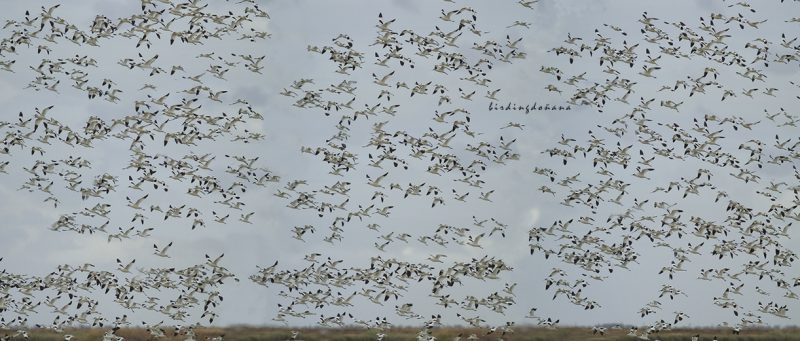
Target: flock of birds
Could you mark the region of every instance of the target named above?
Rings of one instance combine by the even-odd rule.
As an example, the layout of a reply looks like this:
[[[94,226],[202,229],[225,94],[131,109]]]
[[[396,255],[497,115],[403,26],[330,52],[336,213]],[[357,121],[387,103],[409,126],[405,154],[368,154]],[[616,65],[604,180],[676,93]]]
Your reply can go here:
[[[65,114],[56,105],[40,104],[0,123],[4,133],[0,173],[22,170],[27,178],[18,189],[39,195],[56,210],[80,203],[81,210],[62,214],[49,227],[51,231],[101,236],[109,243],[123,244],[135,239],[158,240],[158,225],[182,226],[199,234],[211,224],[258,224],[258,212],[249,209],[249,195],[284,202],[288,211],[314,222],[277,231],[295,239],[298,245],[323,240],[333,249],[345,244],[345,235],[373,236],[370,253],[360,266],[317,250],[300,256],[306,266],[282,268],[280,260],[259,267],[248,277],[252,283],[278,289],[280,301],[271,322],[289,325],[308,320],[327,327],[357,325],[376,330],[376,339],[384,339],[398,317],[420,326],[419,340],[435,340],[434,330],[450,318],[485,332],[456,338],[505,337],[522,321],[556,329],[561,319],[530,306],[526,316],[511,316],[512,306],[529,303],[515,282],[504,281],[511,272],[526,270],[486,251],[486,244],[511,245],[514,228],[501,217],[472,217],[468,226],[443,222],[429,228],[427,233],[392,227],[393,211],[423,206],[435,212],[458,205],[493,205],[503,194],[489,183],[487,173],[535,156],[524,155],[515,143],[529,129],[523,116],[494,128],[479,123],[483,118],[471,108],[500,101],[504,93],[493,71],[528,58],[523,40],[532,23],[512,19],[507,26],[486,30],[476,9],[446,1],[432,29],[401,28],[397,18],[377,13],[374,40],[365,45],[343,33],[322,45],[307,45],[307,52],[330,62],[333,85],[302,77],[278,91],[290,110],[319,112],[335,131],[312,146],[300,146],[298,154],[325,165],[326,179],[284,179],[292,170],[273,170],[260,166],[262,156],[197,152],[213,143],[250,144],[264,140],[264,133],[249,128],[266,118],[243,98],[232,98],[226,76],[262,77],[266,55],[212,52],[195,56],[202,69],[164,62],[158,50],[220,39],[253,46],[271,36],[254,24],[268,20],[270,15],[253,0],[227,4],[219,11],[201,1],[142,0],[139,13],[116,19],[99,15],[85,28],[58,16],[61,5],[26,12],[22,18],[6,21],[0,49],[0,72],[33,74],[25,90],[108,102],[128,114],[117,117],[91,116],[78,126],[58,119]],[[661,305],[689,298],[674,280],[695,276],[698,283],[713,282],[725,288],[708,301],[727,315],[723,323],[735,333],[774,318],[792,320],[788,301],[798,299],[797,254],[785,244],[794,233],[792,222],[800,219],[800,171],[793,164],[800,156],[800,141],[792,133],[800,115],[781,108],[737,115],[687,112],[695,98],[718,98],[722,101],[770,99],[799,86],[780,87],[768,80],[770,66],[797,63],[800,47],[791,36],[758,38],[739,46],[729,43],[770,23],[748,4],[724,4],[739,14],[702,16],[698,23],[668,22],[644,13],[637,21],[638,34],[607,23],[590,36],[568,35],[562,45],[547,51],[563,62],[538,69],[553,81],[543,89],[563,98],[575,109],[587,107],[600,112],[596,126],[582,136],[564,134],[541,154],[554,160],[553,166],[531,165],[540,199],[570,212],[552,223],[527,227],[528,254],[540,264],[556,264],[540,285],[555,299],[583,310],[601,310],[608,298],[593,296],[590,287],[602,287],[605,279],[635,267],[650,251],[663,249],[673,256],[658,269],[635,269],[663,281],[650,302],[629,312],[649,326],[631,328],[627,335],[646,340],[692,319],[685,311],[665,312]],[[156,339],[171,333],[193,340],[199,322],[215,322],[226,284],[240,279],[223,265],[224,253],[188,267],[140,267],[134,259],[116,259],[117,269],[102,269],[92,264],[62,265],[45,276],[0,271],[0,329],[17,330],[1,339],[27,338],[28,319],[52,310],[53,321],[34,325],[59,331],[78,324],[109,328],[106,340],[120,340],[117,329],[141,325]],[[89,54],[56,59],[59,45],[100,46],[112,39],[130,41],[138,56],[119,60],[116,67],[149,80],[131,95],[114,80],[100,75],[101,66]],[[123,169],[95,169],[87,150],[107,141],[124,144],[130,157]],[[124,311],[148,310],[179,325],[167,333],[165,322],[130,321],[127,314],[111,317],[99,306],[108,297]],[[427,107],[429,121],[398,129],[407,108]],[[433,252],[421,261],[390,256],[407,245]],[[153,242],[153,257],[166,260],[181,240]],[[720,265],[687,275],[692,258],[718,259]],[[691,65],[692,72],[662,85],[676,62]],[[473,284],[503,283],[488,295],[464,293]],[[364,318],[353,307],[374,303],[385,316]],[[41,59],[25,68],[15,57],[23,50]],[[539,0],[519,0],[520,14],[533,13]],[[785,135],[761,140],[756,132],[766,126]],[[423,315],[416,307],[432,302],[441,313]],[[758,307],[748,306],[739,297],[759,294]],[[168,80],[184,88],[178,93],[160,88]],[[491,325],[484,314],[500,315],[508,322]],[[464,250],[483,255],[464,259],[454,254]],[[111,197],[125,198],[125,207],[109,205]],[[727,81],[750,84],[741,90],[727,86]],[[605,334],[608,328],[596,326],[586,333]],[[709,207],[704,213],[692,209],[698,202]],[[428,293],[424,296],[412,294],[421,285]],[[744,190],[756,199],[738,197]]]
[[[271,34],[257,29],[270,15],[253,0],[224,4],[221,10],[201,1],[141,0],[141,11],[114,19],[99,14],[86,26],[59,15],[63,4],[26,11],[21,18],[5,20],[0,48],[0,64],[7,75],[28,74],[31,79],[24,89],[44,94],[35,105],[0,123],[2,138],[0,173],[24,172],[26,180],[17,186],[19,191],[41,196],[44,206],[62,213],[49,227],[50,231],[97,236],[120,248],[134,240],[154,240],[168,226],[184,226],[186,230],[201,230],[212,224],[225,224],[228,218],[247,224],[255,212],[247,211],[241,194],[256,186],[270,186],[281,178],[257,163],[259,157],[235,154],[194,153],[213,143],[248,144],[264,139],[264,134],[247,128],[264,119],[244,98],[230,98],[226,77],[260,77],[266,56],[247,54]],[[212,324],[218,314],[215,308],[223,299],[221,284],[238,280],[224,265],[223,254],[217,254],[188,267],[141,267],[136,259],[116,259],[117,269],[88,263],[60,265],[47,275],[17,274],[4,269],[0,274],[0,329],[18,331],[1,336],[3,340],[28,338],[28,327],[48,328],[61,332],[72,325],[108,328],[105,340],[122,340],[115,332],[124,327],[145,327],[154,338],[165,336],[163,322],[134,321],[127,314],[142,310],[156,312],[180,324],[172,333],[193,336],[192,326],[201,320]],[[124,114],[93,115],[76,125],[68,110],[47,104],[48,97],[58,95],[108,103]],[[197,62],[169,64],[157,51],[164,48],[186,51],[215,39],[235,42],[246,53],[212,52],[189,57]],[[114,65],[103,65],[90,55],[67,56],[58,53],[74,44],[81,51],[122,42],[135,46],[138,57],[121,59]],[[111,144],[125,146],[129,159],[123,167],[111,169],[89,155],[92,148]],[[123,90],[123,81],[103,76],[117,66],[127,78],[146,77],[139,89]],[[173,248],[182,246],[178,240],[153,245],[153,257],[169,258]],[[119,305],[121,314],[113,317],[100,303]],[[192,205],[192,200],[209,203],[214,211],[208,212]],[[171,92],[161,84],[178,84],[181,93]],[[42,323],[42,316],[54,316],[51,323]],[[63,210],[77,205],[82,208],[70,213]],[[124,197],[126,205],[111,205]]]
[[[734,15],[710,14],[695,24],[664,21],[644,12],[638,22],[642,40],[635,43],[625,30],[611,25],[595,30],[593,37],[568,37],[563,45],[549,50],[570,65],[568,75],[555,66],[542,66],[541,71],[556,81],[546,89],[568,95],[570,104],[593,106],[602,113],[607,106],[622,114],[576,138],[564,137],[544,153],[565,165],[589,161],[599,178],[584,182],[576,176],[562,179],[556,169],[536,168],[535,172],[551,183],[539,189],[562,199],[559,204],[587,212],[573,220],[594,227],[584,234],[566,228],[573,219],[531,229],[531,253],[555,255],[566,263],[578,265],[598,281],[601,273],[638,263],[639,249],[667,248],[674,257],[652,276],[662,276],[665,281],[653,301],[640,308],[641,318],[660,312],[663,299],[687,294],[671,284],[695,257],[709,255],[721,261],[729,257],[735,266],[700,269],[696,280],[717,282],[725,289],[708,300],[731,315],[734,323],[723,322],[737,334],[744,328],[764,325],[765,315],[790,320],[788,301],[799,298],[793,290],[800,285],[796,267],[797,253],[785,243],[793,235],[792,223],[800,219],[799,171],[793,163],[800,157],[799,143],[792,131],[800,117],[781,108],[734,115],[688,112],[691,121],[674,116],[687,113],[680,105],[694,97],[719,98],[720,103],[734,96],[748,101],[760,97],[767,108],[780,90],[790,92],[797,86],[775,88],[776,82],[767,83],[769,66],[794,63],[800,53],[800,46],[783,32],[778,39],[759,37],[745,43],[742,49],[730,42],[748,30],[757,31],[768,19],[755,18],[758,11],[742,2],[725,6],[747,10]],[[648,335],[675,326],[689,317],[678,310],[672,319],[659,319],[646,330],[634,331],[629,335],[647,339]],[[555,272],[547,284],[554,283],[573,303],[586,305],[586,301],[572,290],[578,285],[562,279],[565,274]],[[692,65],[690,73],[658,82],[661,64]],[[721,211],[717,212],[696,212],[680,202],[695,199]],[[568,240],[557,250],[542,247],[542,239]],[[758,307],[746,306],[736,296],[759,295]],[[589,65],[599,65],[595,72],[578,70],[582,59]],[[613,203],[614,212],[602,217],[597,211]],[[648,174],[670,169],[661,179],[655,182]],[[743,82],[751,86],[740,91],[728,85]],[[757,126],[768,132],[777,133],[764,139]],[[726,190],[747,194],[750,198],[729,194]],[[688,168],[689,172],[674,172],[678,168]],[[623,239],[609,240],[609,234]]]

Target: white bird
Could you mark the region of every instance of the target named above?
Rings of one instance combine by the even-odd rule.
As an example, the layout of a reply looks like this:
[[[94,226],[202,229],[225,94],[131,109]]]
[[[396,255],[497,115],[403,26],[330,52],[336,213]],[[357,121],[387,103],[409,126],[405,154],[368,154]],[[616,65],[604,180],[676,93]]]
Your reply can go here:
[[[167,255],[167,250],[171,247],[173,243],[171,242],[168,244],[163,248],[161,249],[160,250],[156,244],[153,244],[154,250],[155,248],[154,254],[160,257],[168,258],[171,256]]]
[[[145,194],[145,195],[135,201],[133,201],[128,197],[126,197],[126,200],[128,200],[128,206],[134,209],[140,210],[144,209],[140,206],[143,201],[149,196],[149,194]]]
[[[429,259],[431,262],[442,263],[441,259],[448,256],[442,254],[436,254],[428,257],[428,261]]]
[[[368,175],[366,175],[367,179],[369,180],[368,185],[375,187],[384,188],[380,183],[387,175],[388,177],[388,172],[384,173],[384,174],[379,176],[374,179],[373,179]]]
[[[245,214],[241,214],[239,221],[249,224],[253,224],[249,220],[253,215],[256,212],[252,212]]]
[[[124,265],[120,259],[116,259],[116,261],[118,264],[118,270],[124,273],[130,273],[130,270],[132,266],[135,262],[135,259]]]

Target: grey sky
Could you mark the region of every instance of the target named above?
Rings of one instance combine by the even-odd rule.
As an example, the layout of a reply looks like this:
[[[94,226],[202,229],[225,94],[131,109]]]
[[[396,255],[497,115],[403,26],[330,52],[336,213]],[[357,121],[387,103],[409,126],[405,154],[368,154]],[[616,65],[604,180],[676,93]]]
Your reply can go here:
[[[720,103],[721,90],[715,88],[689,98],[676,92],[659,92],[659,87],[702,74],[709,61],[696,57],[681,60],[664,56],[654,79],[640,77],[641,61],[633,69],[619,64],[620,76],[639,82],[628,104],[610,101],[601,113],[589,106],[573,106],[571,111],[530,112],[488,111],[486,91],[500,88],[497,103],[545,103],[565,105],[575,89],[538,70],[543,66],[558,66],[566,78],[587,71],[583,87],[612,78],[586,53],[573,64],[547,50],[563,45],[568,33],[591,45],[596,27],[616,46],[638,44],[641,59],[647,44],[639,33],[642,12],[660,19],[659,28],[675,28],[662,22],[683,22],[697,30],[699,17],[717,13],[768,19],[758,30],[730,29],[729,48],[752,58],[755,54],[742,48],[750,40],[762,36],[778,46],[783,32],[790,36],[795,24],[786,23],[795,4],[759,3],[755,14],[721,1],[698,0],[675,3],[648,1],[540,1],[529,10],[512,1],[465,2],[475,10],[483,37],[464,34],[456,49],[474,62],[482,57],[469,47],[475,42],[523,38],[518,49],[528,55],[511,63],[496,62],[487,77],[493,80],[486,89],[458,79],[461,73],[444,75],[432,70],[436,61],[415,56],[416,69],[399,68],[391,81],[443,84],[455,100],[460,88],[477,90],[473,100],[438,107],[437,96],[408,98],[407,91],[395,90],[391,102],[402,104],[397,115],[360,118],[351,124],[350,150],[358,153],[358,166],[344,177],[333,177],[321,157],[300,153],[301,146],[325,146],[343,112],[324,117],[324,110],[293,107],[294,99],[279,94],[301,77],[315,80],[303,89],[323,88],[347,78],[357,82],[355,110],[381,102],[371,74],[383,75],[392,70],[375,64],[378,12],[398,31],[409,28],[424,36],[436,27],[452,27],[439,19],[441,9],[459,9],[462,5],[438,1],[257,1],[272,18],[245,24],[270,33],[271,38],[254,42],[215,39],[201,46],[170,46],[164,39],[147,49],[138,49],[146,58],[158,53],[161,66],[184,65],[186,77],[203,72],[210,62],[194,57],[201,53],[267,55],[260,75],[235,68],[223,80],[209,80],[208,87],[227,91],[221,104],[204,99],[202,109],[217,113],[238,111],[230,103],[242,97],[264,120],[248,120],[244,129],[265,134],[264,140],[241,145],[225,140],[200,142],[197,150],[172,144],[162,150],[158,138],[147,151],[179,158],[190,151],[216,154],[213,174],[229,184],[237,180],[224,170],[235,163],[224,154],[258,157],[257,165],[282,178],[264,187],[250,185],[240,199],[245,205],[242,211],[221,209],[219,204],[185,195],[188,183],[170,182],[170,193],[153,191],[146,205],[186,205],[201,210],[207,227],[190,230],[192,219],[169,219],[153,213],[143,226],[129,222],[134,212],[126,207],[126,196],[137,198],[145,194],[128,188],[129,143],[111,138],[91,149],[46,146],[45,160],[81,155],[91,160],[94,167],[82,176],[85,182],[105,172],[119,176],[118,190],[104,199],[114,207],[108,229],[155,227],[151,237],[109,242],[105,234],[91,235],[51,231],[47,228],[63,214],[89,208],[99,201],[81,201],[78,194],[59,188],[63,199],[57,209],[42,201],[48,196],[17,189],[29,178],[23,169],[37,160],[27,149],[0,158],[10,163],[0,183],[2,230],[0,267],[12,273],[45,275],[61,264],[93,263],[98,269],[115,270],[117,258],[127,261],[136,258],[136,267],[187,267],[224,253],[222,264],[240,279],[219,286],[223,296],[214,325],[272,324],[279,306],[291,301],[279,295],[282,286],[259,287],[247,277],[278,260],[278,269],[293,270],[310,265],[302,257],[315,252],[343,261],[342,268],[369,268],[371,255],[430,265],[427,257],[440,252],[449,256],[435,270],[489,254],[514,268],[496,280],[463,279],[463,286],[447,289],[456,300],[470,294],[480,298],[503,290],[505,283],[517,283],[515,303],[502,315],[483,308],[475,312],[440,308],[429,295],[431,281],[410,284],[405,296],[378,306],[358,295],[350,307],[300,308],[314,311],[308,319],[288,319],[291,325],[312,325],[320,316],[346,311],[365,321],[383,315],[399,325],[419,325],[425,320],[397,317],[394,306],[414,302],[413,311],[423,316],[441,313],[445,324],[464,324],[456,315],[481,316],[488,325],[537,323],[524,317],[533,306],[539,316],[560,319],[561,325],[587,325],[616,322],[643,325],[663,319],[671,322],[678,310],[690,316],[681,326],[737,324],[745,311],[755,313],[768,325],[798,323],[799,300],[782,297],[797,288],[780,289],[771,281],[743,276],[740,317],[713,304],[732,280],[698,281],[700,269],[738,268],[757,257],[741,254],[721,260],[709,254],[718,240],[704,240],[690,234],[666,241],[675,248],[706,242],[703,248],[672,281],[657,273],[674,259],[672,251],[642,239],[634,242],[639,261],[583,288],[582,295],[602,306],[588,311],[545,289],[545,279],[554,267],[563,269],[572,283],[586,272],[553,256],[545,260],[540,252],[530,255],[528,237],[531,227],[549,227],[554,221],[574,219],[571,232],[580,237],[592,227],[576,222],[580,216],[593,215],[600,226],[610,214],[621,214],[637,199],[653,198],[639,216],[663,214],[651,202],[677,202],[688,230],[691,215],[724,224],[728,199],[765,211],[773,203],[759,194],[770,181],[788,183],[776,201],[790,206],[794,197],[788,187],[798,185],[790,162],[757,169],[759,184],[745,183],[729,175],[730,168],[713,168],[713,184],[730,197],[713,204],[714,191],[702,189],[703,196],[680,197],[683,192],[650,194],[655,187],[695,176],[698,169],[712,166],[693,160],[655,159],[649,181],[632,177],[639,154],[632,154],[632,166],[608,168],[630,185],[622,207],[607,202],[594,213],[582,206],[571,208],[558,204],[570,191],[532,172],[535,166],[557,170],[557,181],[580,172],[579,188],[604,181],[589,158],[570,159],[566,166],[542,152],[558,146],[562,134],[585,146],[589,129],[608,143],[638,144],[634,133],[619,139],[598,127],[632,111],[641,98],[657,98],[646,115],[656,123],[678,123],[687,130],[706,114],[743,117],[746,122],[762,121],[752,130],[725,128],[724,150],[739,156],[738,145],[757,138],[766,144],[764,156],[777,153],[774,136],[797,138],[797,127],[777,127],[763,115],[784,108],[792,114],[798,90],[787,82],[796,79],[797,67],[775,63],[760,68],[768,77],[766,84],[737,77],[735,68],[718,67],[720,84],[740,94]],[[32,116],[35,107],[54,105],[52,116],[78,130],[91,115],[108,121],[132,113],[135,100],[147,100],[142,83],[158,84],[153,98],[176,93],[193,85],[187,79],[150,78],[145,70],[128,70],[116,63],[123,58],[137,58],[134,41],[117,37],[96,48],[62,43],[52,45],[51,59],[84,54],[97,59],[100,68],[88,68],[94,85],[110,77],[122,91],[120,103],[90,99],[63,81],[57,93],[22,88],[35,76],[26,65],[39,65],[35,47],[16,55],[15,73],[0,71],[0,101],[5,109],[4,121],[15,122],[20,111]],[[440,132],[448,127],[432,121],[434,110],[451,110],[459,106],[470,112],[470,129],[484,134],[473,141],[462,135],[452,141],[452,153],[467,160],[475,157],[464,150],[468,144],[517,140],[510,150],[521,158],[499,165],[489,161],[480,178],[487,183],[479,190],[454,181],[460,174],[435,175],[425,171],[429,162],[400,155],[410,162],[410,169],[368,167],[368,144],[374,122],[387,121],[385,131],[422,135],[431,127]],[[389,171],[386,183],[438,185],[446,204],[430,209],[432,196],[404,199],[401,191],[382,189],[389,197],[375,207],[394,205],[389,218],[373,214],[370,218],[345,224],[342,241],[332,244],[323,241],[335,214],[319,218],[314,210],[294,210],[273,194],[291,180],[307,180],[304,191],[320,190],[341,180],[352,182],[348,210],[369,205],[375,188],[366,185],[366,175],[374,177]],[[473,216],[507,223],[506,237],[485,238],[480,249],[451,242],[446,248],[416,241],[417,236],[432,235],[440,224],[471,228],[469,236],[485,231],[473,226]],[[62,4],[56,13],[85,28],[97,13],[113,18],[137,12],[137,1],[86,1]],[[364,67],[343,78],[326,56],[306,51],[308,46],[327,46],[340,33],[348,34],[364,57]],[[658,296],[662,283],[682,289],[688,296],[661,300],[662,309],[641,319],[638,310]],[[127,313],[136,320],[159,321],[166,318],[157,312],[124,310],[98,291],[109,318]],[[16,1],[5,3],[1,21],[21,18],[27,9],[38,13],[40,4]],[[758,302],[788,304],[788,320],[758,312]],[[408,244],[394,239],[382,253],[372,245],[389,232],[411,234]],[[778,239],[787,250],[800,250],[800,235],[793,225],[788,236]],[[743,89],[778,87],[777,98],[760,95],[752,99],[741,94]],[[317,232],[300,241],[292,238],[293,226],[314,225]],[[162,246],[174,241],[169,260],[154,256],[152,243]],[[686,101],[677,112],[658,106],[660,100]],[[797,264],[782,269],[787,282],[800,276]],[[49,324],[54,316],[44,309],[30,320]],[[620,243],[622,232],[600,235],[607,244]],[[212,212],[232,215],[226,224],[214,224]],[[470,193],[465,203],[452,200],[451,190]],[[548,237],[543,246],[558,250],[562,241]],[[210,10],[226,12],[227,3],[209,2]],[[250,225],[238,221],[239,215],[255,211]],[[481,192],[495,190],[490,203],[478,199]],[[347,296],[362,286],[331,289]],[[619,26],[629,34],[625,38],[602,24]],[[531,28],[507,27],[517,20],[531,22]],[[558,191],[555,196],[536,190],[544,184]],[[503,128],[509,121],[525,124],[524,129]],[[555,83],[564,93],[547,92],[546,85]],[[366,228],[369,223],[381,224],[380,233]],[[772,295],[756,294],[756,285]],[[413,57],[413,46],[402,52]],[[40,1],[46,8],[57,2]],[[349,94],[336,97],[346,103]]]

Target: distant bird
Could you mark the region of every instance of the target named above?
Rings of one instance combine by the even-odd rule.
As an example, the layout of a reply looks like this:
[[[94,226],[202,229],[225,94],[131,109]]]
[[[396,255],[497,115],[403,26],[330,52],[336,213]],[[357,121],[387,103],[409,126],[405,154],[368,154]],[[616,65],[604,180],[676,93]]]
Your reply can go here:
[[[153,246],[155,250],[154,254],[160,257],[169,258],[169,257],[166,253],[168,249],[172,246],[172,242],[170,242],[164,247],[160,249],[159,249],[157,245],[155,243]]]

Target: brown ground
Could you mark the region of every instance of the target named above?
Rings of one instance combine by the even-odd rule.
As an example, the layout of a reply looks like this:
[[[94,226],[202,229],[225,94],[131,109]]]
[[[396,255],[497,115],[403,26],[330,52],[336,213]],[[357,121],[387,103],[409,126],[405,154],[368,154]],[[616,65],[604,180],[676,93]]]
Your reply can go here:
[[[196,340],[203,341],[215,336],[223,335],[225,341],[268,341],[289,340],[292,329],[300,332],[297,340],[314,341],[318,340],[335,341],[368,341],[376,340],[377,330],[370,330],[359,328],[328,329],[324,328],[299,328],[295,329],[279,328],[232,327],[228,328],[201,328],[196,331]],[[515,327],[514,333],[503,336],[498,333],[486,335],[486,330],[459,328],[435,328],[433,333],[437,341],[450,341],[460,334],[465,341],[470,334],[476,334],[480,340],[497,340],[501,337],[506,340],[528,340],[532,341],[557,340],[607,340],[611,341],[618,340],[634,341],[639,339],[627,335],[627,330],[618,329],[609,331],[605,336],[593,335],[590,327],[566,327],[554,329]],[[743,330],[740,335],[733,335],[730,329],[680,329],[651,334],[649,339],[665,341],[690,340],[691,336],[697,334],[701,336],[700,340],[709,341],[715,336],[721,341],[730,340],[768,341],[776,340],[789,341],[800,341],[800,328],[766,329],[755,329]],[[106,330],[98,329],[68,329],[63,333],[75,335],[72,341],[101,340]],[[409,328],[397,328],[386,331],[385,341],[406,340],[415,340],[419,329]],[[31,330],[29,341],[64,341],[63,335],[49,330]],[[122,329],[116,333],[127,341],[138,341],[151,340],[149,333],[143,329]],[[173,336],[173,328],[164,328],[167,336],[161,340],[187,340],[185,335]],[[0,331],[0,335],[14,335],[13,331]],[[21,336],[10,340],[22,340]]]

